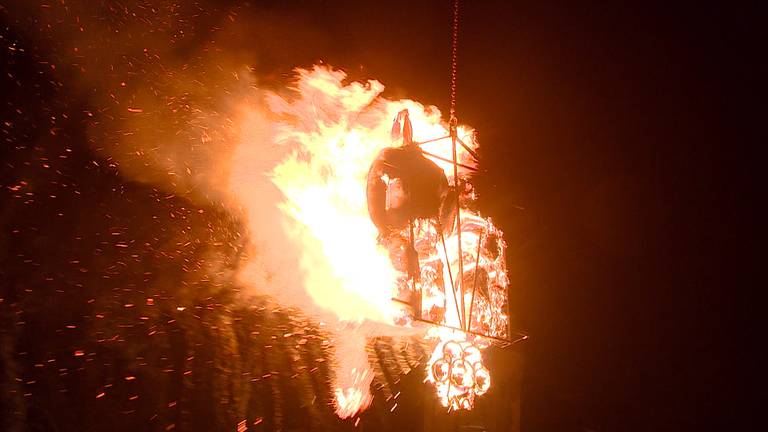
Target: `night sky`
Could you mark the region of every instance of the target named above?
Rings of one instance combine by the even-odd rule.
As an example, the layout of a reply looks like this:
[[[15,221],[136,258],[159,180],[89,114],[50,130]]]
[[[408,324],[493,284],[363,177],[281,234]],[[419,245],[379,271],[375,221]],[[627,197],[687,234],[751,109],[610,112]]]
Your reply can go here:
[[[756,59],[765,53],[766,30],[756,28],[757,13],[698,4],[693,7],[654,3],[627,5],[466,1],[461,4],[457,109],[459,120],[478,129],[483,172],[476,177],[480,209],[506,232],[512,307],[517,326],[531,338],[512,349],[523,358],[520,431],[641,431],[730,430],[741,415],[741,378],[730,362],[743,354],[733,329],[742,327],[731,296],[747,283],[741,253],[747,246],[742,231],[750,219],[743,203],[755,199],[749,189],[751,170],[745,166],[748,117],[739,111],[753,98],[751,82],[767,72]],[[109,104],[142,96],[120,94],[120,83],[147,82],[162,69],[195,62],[212,37],[228,62],[248,65],[262,86],[281,87],[294,67],[323,62],[346,70],[353,79],[374,78],[386,85],[385,97],[413,99],[448,111],[450,2],[358,1],[232,2],[163,3],[141,23],[114,0],[87,7],[74,1],[71,14],[81,13],[85,31],[51,18],[64,2],[1,1],[0,6],[2,77],[0,200],[0,342],[32,357],[46,343],[63,353],[87,349],[81,336],[59,333],[74,316],[95,316],[102,293],[143,306],[148,295],[168,296],[212,306],[235,302],[221,287],[227,280],[212,278],[237,266],[238,219],[212,200],[192,202],[121,174],[121,167],[102,152],[121,133],[131,133],[130,124],[112,116]],[[125,24],[138,35],[141,26],[164,28],[161,35],[104,39],[92,28]],[[17,354],[3,352],[3,377],[28,376],[9,367],[34,369],[39,360],[7,360]],[[1,380],[0,413],[12,413],[14,400]],[[21,426],[8,422],[8,430],[52,430],[44,422]],[[188,219],[189,229],[167,232],[171,217]],[[97,48],[72,51],[81,38],[90,39]],[[61,430],[69,430],[79,420],[56,418]],[[87,331],[110,333],[83,317]],[[107,69],[110,55],[117,63],[133,57],[135,62]],[[192,241],[196,249],[180,251],[173,245]],[[106,282],[92,272],[124,279]],[[170,125],[157,131],[162,136],[176,132]],[[20,315],[31,324],[19,331]],[[169,293],[169,285],[186,287]]]

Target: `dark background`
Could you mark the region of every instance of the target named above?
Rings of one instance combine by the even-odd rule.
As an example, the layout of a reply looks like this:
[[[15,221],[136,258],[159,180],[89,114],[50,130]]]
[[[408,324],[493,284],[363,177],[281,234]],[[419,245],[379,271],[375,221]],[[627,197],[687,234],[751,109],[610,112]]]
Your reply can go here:
[[[729,430],[745,416],[743,377],[733,361],[743,356],[738,334],[743,325],[733,300],[747,283],[743,252],[754,242],[744,229],[751,219],[744,203],[757,199],[749,187],[755,159],[750,159],[746,126],[765,112],[764,107],[742,113],[758,101],[753,83],[766,74],[758,59],[765,54],[766,31],[756,25],[759,14],[732,6],[699,4],[671,6],[665,2],[622,5],[466,1],[461,4],[458,91],[458,119],[478,129],[484,172],[477,178],[481,209],[506,231],[513,311],[520,326],[531,337],[523,346],[522,431]],[[413,2],[300,1],[253,4],[249,12],[273,24],[253,42],[253,68],[268,81],[278,82],[296,66],[306,66],[320,60],[349,71],[353,78],[376,78],[387,86],[387,97],[406,97],[448,110],[449,6],[447,1]],[[4,40],[35,39],[12,11],[14,4],[3,4]],[[46,97],[26,99],[16,90],[14,103],[46,106]],[[5,144],[22,142],[25,134],[5,128]],[[197,21],[198,30],[214,27],[217,15]],[[76,126],[70,126],[70,140],[84,139]],[[35,70],[33,59],[25,66],[15,59],[14,68]],[[17,74],[18,79],[34,85],[37,76]],[[4,165],[4,176],[11,179],[17,166]],[[22,158],[6,147],[3,151],[18,162]],[[44,37],[38,52],[46,56]]]

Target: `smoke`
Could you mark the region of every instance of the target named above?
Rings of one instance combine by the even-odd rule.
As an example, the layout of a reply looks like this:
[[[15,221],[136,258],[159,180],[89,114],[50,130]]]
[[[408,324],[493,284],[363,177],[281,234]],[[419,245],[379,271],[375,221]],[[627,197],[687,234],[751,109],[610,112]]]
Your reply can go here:
[[[160,0],[153,1],[121,2],[108,0],[99,2],[80,1],[42,5],[26,2],[17,2],[3,11],[45,61],[56,86],[62,89],[71,104],[87,105],[87,139],[92,149],[118,167],[124,178],[154,185],[168,192],[197,202],[224,201],[232,153],[242,134],[243,121],[251,121],[241,116],[245,106],[251,113],[260,109],[262,91],[257,88],[259,77],[293,69],[295,65],[290,57],[301,53],[306,40],[322,40],[310,27],[294,19],[238,2],[222,7],[220,2],[209,1],[183,2]],[[281,80],[268,79],[264,87],[282,86]],[[263,58],[271,59],[275,66],[264,66]]]
[[[56,85],[64,89],[71,105],[85,106],[87,143],[95,153],[117,169],[125,180],[149,184],[170,196],[182,197],[198,204],[221,204],[242,221],[242,227],[251,236],[258,247],[250,252],[266,260],[264,277],[251,281],[250,286],[270,286],[277,269],[289,268],[293,254],[281,236],[276,205],[281,199],[267,175],[283,155],[280,146],[275,145],[268,113],[264,106],[265,91],[258,87],[257,69],[263,56],[281,65],[296,51],[295,42],[273,43],[273,39],[283,39],[288,31],[295,35],[291,40],[318,38],[306,24],[293,22],[289,18],[241,4],[221,8],[216,2],[179,2],[162,0],[124,3],[115,1],[93,2],[70,2],[43,7],[27,2],[18,2],[5,11],[48,63]],[[247,171],[237,180],[249,183],[242,196],[233,195],[231,186],[233,159],[236,153],[241,157],[248,154]],[[243,208],[243,202],[258,203],[260,210]],[[274,80],[264,85],[275,87],[283,84]],[[297,279],[289,279],[283,286],[297,284]],[[237,146],[248,143],[247,153]]]
[[[297,307],[327,323],[337,342],[337,388],[363,388],[358,397],[363,407],[370,403],[369,385],[372,378],[364,348],[366,335],[404,331],[369,327],[341,322],[307,293],[305,275],[300,269],[301,246],[292,241],[283,222],[285,216],[279,205],[286,199],[270,178],[276,165],[294,150],[279,141],[277,126],[286,127],[286,117],[268,103],[291,98],[292,91],[283,80],[262,82],[258,70],[262,57],[287,65],[304,41],[322,38],[303,24],[241,4],[222,8],[211,2],[144,1],[127,4],[115,1],[93,2],[55,3],[45,8],[22,1],[5,11],[23,27],[28,24],[25,34],[49,62],[50,73],[74,105],[85,106],[86,138],[91,150],[118,170],[124,180],[145,183],[168,195],[184,198],[198,204],[220,204],[238,219],[249,245],[235,281],[244,286],[245,296],[267,294],[284,304]]]

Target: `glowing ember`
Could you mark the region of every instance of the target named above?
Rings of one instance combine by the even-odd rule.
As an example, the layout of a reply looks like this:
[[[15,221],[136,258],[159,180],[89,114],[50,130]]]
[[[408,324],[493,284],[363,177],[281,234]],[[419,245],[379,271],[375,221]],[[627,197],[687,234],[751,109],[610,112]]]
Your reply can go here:
[[[430,373],[439,396],[454,408],[471,408],[474,396],[484,393],[490,383],[488,372],[482,365],[479,349],[488,345],[487,339],[474,337],[474,346],[463,335],[460,342],[449,342],[458,336],[424,325],[424,321],[493,337],[508,338],[507,281],[501,232],[469,207],[476,197],[467,177],[476,164],[472,154],[477,147],[472,129],[460,125],[456,133],[465,145],[457,148],[459,180],[455,179],[449,128],[438,110],[409,100],[392,101],[379,96],[385,87],[376,81],[346,83],[346,73],[317,65],[310,70],[299,69],[292,97],[267,94],[269,132],[283,155],[270,171],[271,182],[279,189],[280,218],[287,242],[266,241],[253,247],[260,250],[289,249],[298,255],[298,268],[282,264],[271,269],[265,279],[270,282],[276,273],[299,278],[309,305],[287,291],[274,293],[280,299],[314,311],[330,324],[327,329],[335,334],[335,403],[338,416],[350,417],[370,404],[372,371],[366,361],[365,338],[373,334],[402,334],[405,329],[421,333],[430,327],[427,337],[440,339],[427,370],[448,368],[448,376],[462,374],[462,385],[444,389],[443,375]],[[392,139],[393,119],[403,120],[405,111],[412,125],[412,141],[444,174],[454,203],[458,193],[461,204],[461,226],[462,258],[457,251],[458,231],[448,217],[442,221],[417,217],[408,228],[396,229],[384,237],[370,219],[366,194],[368,169],[384,149],[400,146],[399,139]],[[255,232],[265,211],[264,198],[242,200]],[[245,134],[242,158],[236,158],[235,174],[255,170],[247,162],[249,141],[264,138]],[[418,256],[418,271],[407,268],[408,243]],[[458,281],[458,263],[462,259],[464,278]],[[232,184],[251,184],[241,177]],[[381,181],[391,185],[393,180],[383,175]],[[244,197],[247,191],[234,191]],[[260,233],[266,238],[273,233]]]
[[[442,405],[451,409],[472,409],[474,398],[487,392],[491,384],[489,371],[483,364],[480,349],[472,343],[462,340],[455,340],[449,338],[438,343],[429,362],[430,366],[427,370],[427,380],[435,384],[438,396]]]

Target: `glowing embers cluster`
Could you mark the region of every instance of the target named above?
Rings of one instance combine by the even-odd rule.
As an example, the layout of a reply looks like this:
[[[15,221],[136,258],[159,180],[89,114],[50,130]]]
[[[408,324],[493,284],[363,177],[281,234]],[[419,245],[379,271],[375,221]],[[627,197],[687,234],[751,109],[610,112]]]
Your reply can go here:
[[[486,393],[490,386],[490,372],[482,363],[481,349],[488,347],[493,339],[502,340],[509,338],[508,285],[504,254],[506,247],[501,231],[493,225],[491,221],[462,208],[461,230],[463,277],[458,279],[457,271],[459,258],[457,234],[439,240],[435,247],[436,252],[420,261],[422,273],[418,287],[421,291],[421,319],[438,325],[428,332],[428,337],[439,339],[427,366],[427,380],[435,385],[437,395],[442,405],[450,410],[463,409],[472,409],[475,397]]]
[[[452,410],[461,409],[472,409],[474,402],[474,398],[487,392],[491,383],[490,374],[487,368],[483,365],[480,348],[468,341],[454,340],[449,339],[438,343],[431,357],[427,371],[427,381],[431,382],[436,386],[437,394],[442,405]]]
[[[431,322],[454,328],[467,329],[477,334],[499,338],[507,338],[509,321],[507,298],[508,281],[505,262],[505,244],[502,232],[489,220],[462,207],[461,214],[461,230],[463,277],[458,281],[459,254],[457,246],[458,238],[455,233],[442,237],[432,224],[417,224],[415,246],[418,253],[421,273],[416,288],[419,292],[411,294],[414,286],[404,279],[400,280],[398,298],[404,298],[408,295],[421,296],[421,317]]]

